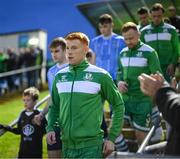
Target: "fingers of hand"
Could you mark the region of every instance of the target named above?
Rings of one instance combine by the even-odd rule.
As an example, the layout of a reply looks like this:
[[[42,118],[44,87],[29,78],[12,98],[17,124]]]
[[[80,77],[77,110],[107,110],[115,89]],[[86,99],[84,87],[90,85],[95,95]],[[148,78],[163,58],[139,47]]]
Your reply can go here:
[[[122,87],[119,87],[119,90],[122,92],[126,92],[127,90],[128,89],[124,86],[120,86]]]
[[[33,118],[32,122],[34,122],[32,123],[40,126],[41,124],[41,121],[38,117],[34,117],[36,118]]]
[[[127,87],[128,86],[127,83],[123,82],[119,82],[118,87],[120,92],[126,92],[128,90]]]
[[[114,143],[110,141],[105,141],[103,149],[103,153],[104,157],[106,157],[111,154],[114,150]]]
[[[52,141],[56,142],[56,139],[55,132],[52,136]]]
[[[51,145],[56,143],[56,139],[55,134],[54,132],[51,132],[47,134],[47,138],[45,139],[47,139],[47,143]]]
[[[140,86],[141,90],[144,94],[149,96],[151,94],[150,91],[151,93],[150,86],[151,88],[150,83],[152,83],[148,80],[152,78],[150,76],[146,76],[144,73],[142,76],[141,74],[138,78],[140,82]]]

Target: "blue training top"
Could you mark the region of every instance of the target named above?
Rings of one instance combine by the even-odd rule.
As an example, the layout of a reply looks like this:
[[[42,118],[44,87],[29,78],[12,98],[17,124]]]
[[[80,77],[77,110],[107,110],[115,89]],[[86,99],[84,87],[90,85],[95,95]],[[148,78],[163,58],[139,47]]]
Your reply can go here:
[[[51,93],[52,89],[53,83],[56,73],[62,69],[68,66],[68,63],[62,64],[61,66],[58,62],[57,64],[51,67],[48,71],[47,75],[48,83],[49,90]]]
[[[123,37],[114,33],[109,37],[107,37],[107,38],[102,35],[100,35],[92,39],[90,46],[93,51],[96,55],[96,64],[97,66],[102,68],[108,71],[114,80],[116,80],[117,69],[118,63],[118,55],[123,48],[127,46],[126,45]]]

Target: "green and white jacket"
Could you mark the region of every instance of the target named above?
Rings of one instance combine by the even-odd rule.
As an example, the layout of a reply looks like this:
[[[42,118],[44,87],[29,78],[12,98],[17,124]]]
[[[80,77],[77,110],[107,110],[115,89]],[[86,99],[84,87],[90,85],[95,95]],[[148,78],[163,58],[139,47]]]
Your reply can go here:
[[[80,65],[74,66],[71,65],[61,70],[56,74],[52,90],[52,104],[50,105],[48,117],[48,124],[47,131],[53,131],[53,126],[57,118],[59,118],[59,124],[61,129],[63,145],[68,148],[81,148],[96,145],[102,144],[103,140],[103,131],[101,130],[101,126],[103,114],[103,101],[107,99],[113,108],[113,121],[112,126],[110,129],[108,139],[114,142],[117,137],[120,133],[122,128],[122,124],[124,113],[124,104],[121,95],[118,90],[109,74],[104,70],[88,63],[87,61],[82,61]]]
[[[137,46],[132,49],[130,49],[127,47],[122,50],[119,55],[118,64],[118,73],[117,77],[118,81],[123,81],[127,82],[128,86],[128,92],[124,93],[123,94],[123,98],[125,102],[128,101],[145,101],[150,100],[150,98],[146,96],[141,92],[140,87],[140,83],[137,77],[143,73],[149,74],[154,73],[158,72],[157,71],[161,72],[160,64],[159,61],[158,56],[155,50],[149,46],[139,41],[137,45]]]
[[[164,64],[166,66],[170,64],[176,64],[179,56],[179,42],[178,35],[176,31],[175,27],[169,24],[163,22],[158,26],[156,26],[152,23],[145,27],[141,30],[141,41],[149,45],[157,51],[159,57],[160,63],[163,67]]]

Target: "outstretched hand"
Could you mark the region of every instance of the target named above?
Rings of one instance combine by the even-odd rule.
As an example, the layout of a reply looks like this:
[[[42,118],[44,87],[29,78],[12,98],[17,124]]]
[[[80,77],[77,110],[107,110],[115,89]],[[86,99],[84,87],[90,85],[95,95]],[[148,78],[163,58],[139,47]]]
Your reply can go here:
[[[154,96],[158,90],[158,89],[162,87],[164,82],[164,79],[162,75],[158,73],[156,74],[149,75],[142,73],[138,78],[140,82],[140,86],[141,90],[144,94],[149,96],[154,97]]]

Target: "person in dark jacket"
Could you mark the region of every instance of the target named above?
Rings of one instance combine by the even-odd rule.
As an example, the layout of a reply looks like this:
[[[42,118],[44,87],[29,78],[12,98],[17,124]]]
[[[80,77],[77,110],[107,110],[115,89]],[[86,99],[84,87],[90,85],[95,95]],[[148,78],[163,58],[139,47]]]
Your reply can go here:
[[[17,69],[17,64],[18,56],[16,54],[14,49],[12,48],[8,48],[7,51],[7,57],[8,55],[7,64],[7,71],[12,71]],[[12,91],[16,88],[16,81],[17,75],[15,74],[16,75],[7,76],[7,79],[9,90]]]
[[[166,82],[161,74],[158,73],[150,76],[146,74],[142,74],[138,77],[140,82],[142,92],[147,95],[151,96],[158,107],[160,112],[162,112],[162,114],[165,120],[170,124],[171,128],[168,139],[166,148],[165,153],[171,155],[180,155],[180,107],[180,96],[176,91],[174,88],[170,87],[170,85]]]

